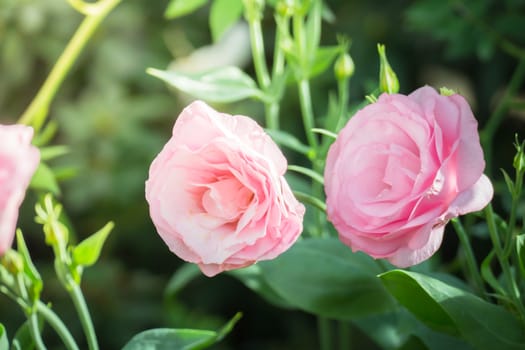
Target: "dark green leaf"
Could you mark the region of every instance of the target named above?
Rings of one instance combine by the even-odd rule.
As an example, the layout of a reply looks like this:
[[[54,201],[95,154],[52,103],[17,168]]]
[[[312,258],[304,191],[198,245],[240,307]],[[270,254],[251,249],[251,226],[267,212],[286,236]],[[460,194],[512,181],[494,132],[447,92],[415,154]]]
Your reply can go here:
[[[165,17],[169,19],[173,19],[179,17],[190,14],[206,4],[208,0],[171,0],[165,12]]]
[[[227,103],[242,100],[247,98],[254,97],[265,100],[266,96],[258,89],[256,84],[251,77],[238,68],[233,66],[229,66],[216,69],[202,73],[186,73],[174,71],[164,71],[150,68],[146,71],[151,75],[164,81],[170,85],[197,98],[212,102],[218,102]]]
[[[354,253],[336,238],[322,239],[312,239],[301,240],[295,243],[293,247],[276,259],[259,263],[264,278],[272,289],[291,305],[312,313],[334,319],[346,320],[391,309],[395,304],[376,276],[381,270],[378,264],[369,257],[361,253]]]
[[[90,266],[96,263],[99,257],[105,241],[110,233],[114,226],[114,222],[108,222],[105,226],[95,233],[85,239],[73,248],[72,257],[75,264],[82,266]]]
[[[433,278],[418,273],[399,270],[394,270],[380,275],[381,280],[396,299],[420,320],[432,329],[452,335],[460,335],[477,349],[506,349],[513,350],[523,349],[524,338],[520,323],[514,316],[501,307],[484,301],[472,294],[451,286]]]
[[[227,273],[241,281],[247,287],[256,293],[270,303],[281,308],[289,309],[293,307],[286,302],[286,301],[271,288],[265,280],[260,268],[257,264],[245,268],[228,271]]]
[[[123,350],[163,350],[167,349],[182,350],[195,350],[204,349],[214,344],[219,341],[232,330],[235,324],[242,315],[238,312],[221,330],[217,331],[186,329],[153,329],[142,332],[136,335],[124,346]]]
[[[60,189],[53,172],[45,163],[41,162],[40,163],[33,176],[31,180],[30,187],[40,190],[48,191],[56,195],[60,194]]]
[[[214,0],[211,6],[209,19],[211,32],[213,41],[215,42],[219,41],[222,36],[233,24],[239,20],[243,12],[243,7],[242,0]]]
[[[504,179],[508,189],[511,194],[514,193],[514,183],[513,181],[504,169],[500,169],[504,176]]]

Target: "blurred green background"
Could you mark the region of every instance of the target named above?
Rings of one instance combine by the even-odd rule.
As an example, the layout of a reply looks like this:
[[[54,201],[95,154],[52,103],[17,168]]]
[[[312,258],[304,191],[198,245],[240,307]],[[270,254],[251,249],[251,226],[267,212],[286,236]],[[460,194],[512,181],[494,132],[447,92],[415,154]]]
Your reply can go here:
[[[191,98],[169,90],[162,82],[144,73],[147,67],[164,69],[170,64],[192,64],[185,59],[194,49],[212,43],[208,25],[209,5],[189,16],[170,21],[162,17],[168,1],[124,0],[102,24],[61,88],[52,106],[51,117],[59,122],[59,131],[52,143],[71,145],[71,153],[52,162],[51,166],[66,178],[62,183],[63,194],[61,198],[79,237],[89,235],[110,219],[117,223],[98,264],[86,271],[83,284],[103,349],[119,349],[134,333],[153,327],[218,328],[237,311],[243,311],[244,317],[218,349],[318,349],[315,317],[296,310],[283,310],[270,305],[232,277],[223,275],[210,279],[202,276],[192,282],[175,298],[164,298],[164,290],[173,272],[182,265],[181,260],[171,254],[158,236],[149,218],[143,190],[149,164],[168,139],[175,118]],[[326,2],[336,18],[323,24],[323,44],[335,44],[337,34],[345,34],[352,39],[351,53],[357,70],[351,82],[350,100],[355,105],[376,86],[379,65],[376,48],[378,42],[386,44],[390,62],[401,82],[401,92],[407,93],[424,84],[456,89],[468,98],[481,125],[485,123],[499,101],[517,63],[517,59],[506,43],[525,49],[525,0],[422,1],[343,0]],[[82,18],[63,0],[0,0],[0,121],[5,124],[16,121],[38,89]],[[79,340],[81,332],[69,301],[54,277],[51,252],[43,242],[43,235],[33,223],[33,196],[29,195],[22,210],[20,222],[37,265],[45,277],[44,300],[49,300],[72,328]],[[498,168],[511,168],[513,153],[513,134],[518,131],[523,137],[525,112],[512,107],[496,136],[493,153],[497,155],[489,170],[499,180]],[[331,69],[312,81],[313,101],[317,116],[325,112],[329,92],[336,87]],[[20,310],[5,297],[0,296],[0,318],[11,336],[24,319]],[[282,111],[283,124],[291,127],[301,122],[294,85],[286,90]],[[246,114],[262,122],[263,107],[253,100],[217,106],[223,112]],[[356,348],[374,348],[374,342],[354,326],[352,337]],[[263,28],[269,48],[275,31],[271,8],[267,8]],[[237,42],[218,55],[234,54],[241,62],[245,46]],[[455,235],[447,235],[441,255],[455,255]],[[483,254],[485,241],[481,232],[476,244]],[[253,76],[253,68],[248,63],[244,69]],[[505,208],[505,198],[495,205]],[[515,101],[523,106],[524,95]],[[76,176],[68,176],[73,166]]]

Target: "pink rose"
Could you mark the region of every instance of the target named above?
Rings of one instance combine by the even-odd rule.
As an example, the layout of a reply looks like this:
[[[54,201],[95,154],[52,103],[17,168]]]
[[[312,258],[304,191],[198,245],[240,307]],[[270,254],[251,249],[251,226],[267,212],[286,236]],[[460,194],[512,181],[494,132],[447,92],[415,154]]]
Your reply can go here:
[[[295,242],[302,230],[302,221],[305,209],[295,198],[283,176],[287,167],[287,161],[277,146],[256,122],[246,116],[233,116],[216,111],[201,101],[196,101],[184,109],[175,123],[171,138],[154,160],[149,171],[149,178],[146,182],[146,198],[150,207],[150,215],[159,234],[171,250],[184,260],[198,264],[203,273],[210,277],[224,271],[248,266],[260,260],[272,259],[286,250]]]
[[[0,256],[4,254],[11,246],[14,237],[18,215],[19,208],[24,198],[26,190],[33,175],[40,161],[40,154],[38,148],[31,145],[33,133],[33,128],[22,125],[0,125],[0,238]]]
[[[385,258],[398,267],[406,267],[422,262],[434,254],[441,244],[445,224],[452,218],[463,214],[480,210],[488,204],[494,194],[490,180],[483,173],[485,164],[477,130],[477,123],[467,102],[460,95],[442,96],[430,87],[423,87],[406,96],[398,94],[382,94],[378,101],[358,111],[341,131],[328,153],[325,174],[328,217],[339,233],[340,239],[355,251],[362,251],[375,258]]]

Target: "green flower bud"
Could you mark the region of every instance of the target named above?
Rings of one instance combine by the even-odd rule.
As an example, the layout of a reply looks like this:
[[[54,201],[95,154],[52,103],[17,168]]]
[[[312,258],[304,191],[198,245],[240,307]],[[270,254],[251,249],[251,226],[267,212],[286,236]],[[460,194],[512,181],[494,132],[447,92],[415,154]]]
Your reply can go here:
[[[441,87],[439,90],[441,95],[445,96],[449,96],[453,95],[457,93],[455,90],[447,88],[448,87]]]
[[[377,46],[380,59],[380,65],[379,84],[381,92],[386,92],[390,94],[399,92],[399,82],[397,76],[391,67],[387,59],[386,54],[386,49],[384,45],[378,44]]]
[[[278,1],[275,8],[276,8],[276,12],[279,16],[284,17],[290,17],[294,15],[295,11],[295,5],[294,0],[282,0]]]
[[[260,20],[263,16],[263,12],[265,4],[265,0],[243,0],[243,2],[245,10],[244,14],[247,21],[249,21]]]
[[[24,270],[24,266],[23,259],[20,255],[19,253],[14,250],[8,250],[4,255],[1,262],[2,264],[6,269],[8,271],[12,274],[15,275],[23,271]]]
[[[354,61],[349,54],[345,52],[339,56],[334,66],[334,73],[337,80],[348,79],[354,75],[355,69]]]
[[[517,151],[513,161],[513,166],[517,171],[522,173],[525,172],[525,142],[520,143],[519,144],[518,139],[516,135],[515,147]]]

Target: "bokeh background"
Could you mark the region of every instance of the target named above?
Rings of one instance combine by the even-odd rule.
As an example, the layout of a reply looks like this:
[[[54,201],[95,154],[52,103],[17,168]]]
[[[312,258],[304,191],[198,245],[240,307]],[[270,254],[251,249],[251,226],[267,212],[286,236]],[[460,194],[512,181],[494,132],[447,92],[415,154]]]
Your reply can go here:
[[[134,334],[147,328],[172,327],[217,329],[239,310],[245,314],[234,330],[216,349],[318,349],[316,318],[301,311],[275,308],[229,275],[221,275],[211,279],[200,275],[175,296],[166,297],[164,292],[173,273],[183,262],[170,253],[157,234],[149,218],[143,189],[149,165],[169,137],[175,118],[192,97],[168,89],[163,83],[145,73],[147,66],[163,69],[171,65],[197,70],[220,59],[236,63],[253,76],[248,44],[241,25],[239,35],[207,55],[196,55],[194,50],[212,43],[208,23],[209,5],[189,16],[169,21],[162,16],[169,1],[124,0],[101,25],[58,93],[49,115],[60,124],[53,143],[70,145],[71,152],[50,164],[61,178],[62,200],[79,238],[85,237],[112,219],[117,225],[107,242],[100,262],[85,272],[83,284],[103,349],[118,349]],[[516,54],[509,51],[508,42],[525,51],[525,0],[408,1],[358,0],[326,1],[335,17],[323,24],[323,44],[335,44],[337,34],[348,35],[352,41],[350,52],[357,68],[350,87],[350,102],[357,105],[377,84],[379,62],[376,49],[377,42],[386,44],[390,63],[398,75],[404,94],[424,84],[455,89],[467,96],[482,127],[500,100],[518,62]],[[63,0],[0,0],[0,119],[2,123],[15,122],[33,97],[82,18]],[[29,194],[22,210],[20,221],[35,261],[45,278],[43,299],[50,301],[79,338],[81,333],[69,300],[54,277],[51,251],[44,243],[43,235],[33,221],[34,196]],[[518,94],[496,135],[493,149],[494,159],[488,169],[501,191],[499,168],[512,169],[514,132],[524,135],[525,97]],[[332,69],[312,81],[313,101],[316,114],[321,115],[326,109],[329,91],[336,90]],[[300,113],[294,85],[287,88],[282,109],[283,125],[299,131]],[[0,319],[11,336],[24,319],[23,313],[9,300],[0,294]],[[262,122],[263,108],[257,101],[243,101],[234,104],[214,106],[224,112],[246,114]],[[271,48],[275,29],[271,8],[267,8],[263,25],[267,48]],[[352,336],[355,348],[375,349],[374,341],[354,326]],[[441,260],[455,255],[457,246],[455,235],[446,235]],[[478,229],[474,241],[480,256],[487,250],[483,229]],[[503,195],[495,205],[505,211],[506,201]]]

